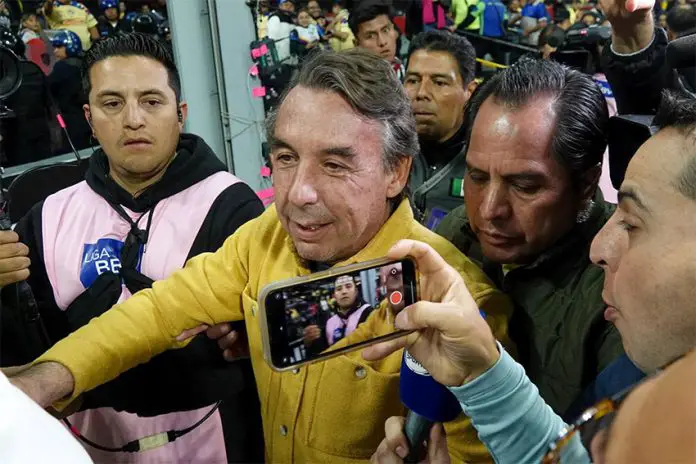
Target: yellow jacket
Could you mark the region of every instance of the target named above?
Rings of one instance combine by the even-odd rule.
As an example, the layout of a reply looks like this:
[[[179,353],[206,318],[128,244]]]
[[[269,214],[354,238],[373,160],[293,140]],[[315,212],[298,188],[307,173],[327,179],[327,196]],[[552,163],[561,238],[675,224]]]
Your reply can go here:
[[[383,427],[387,417],[405,413],[398,394],[401,353],[396,353],[379,362],[365,362],[358,351],[284,373],[273,372],[263,358],[258,316],[257,297],[265,284],[311,272],[293,251],[291,239],[282,227],[273,205],[263,215],[239,228],[216,253],[207,253],[190,260],[184,269],[140,292],[59,342],[35,362],[55,361],[67,367],[76,379],[72,398],[57,406],[62,407],[83,392],[111,380],[123,372],[165,350],[183,346],[174,339],[183,331],[197,326],[245,319],[253,366],[261,403],[267,460],[274,463],[297,462],[353,463],[369,458],[384,436]],[[404,200],[375,237],[362,251],[339,265],[365,261],[383,256],[400,239],[409,238],[428,242],[453,266],[459,270],[480,307],[485,311],[498,338],[506,342],[507,320],[511,311],[510,301],[490,283],[481,270],[446,240],[421,226],[414,220],[408,200]],[[457,462],[489,460],[486,450],[478,440],[469,420],[462,415],[460,420],[448,426],[450,449]],[[381,331],[388,327],[376,316],[363,332]]]

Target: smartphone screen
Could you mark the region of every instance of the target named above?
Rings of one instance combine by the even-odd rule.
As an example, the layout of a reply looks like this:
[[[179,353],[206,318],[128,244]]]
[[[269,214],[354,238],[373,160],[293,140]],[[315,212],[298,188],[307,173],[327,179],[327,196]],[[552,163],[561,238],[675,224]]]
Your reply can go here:
[[[399,311],[417,301],[417,284],[415,264],[409,258],[345,273],[337,273],[331,276],[279,288],[268,293],[264,301],[269,340],[271,363],[276,369],[283,369],[332,356],[391,337],[401,332],[393,327],[394,318]],[[352,333],[362,324],[369,323],[380,329],[373,339],[351,337]],[[380,318],[373,321],[369,318]]]

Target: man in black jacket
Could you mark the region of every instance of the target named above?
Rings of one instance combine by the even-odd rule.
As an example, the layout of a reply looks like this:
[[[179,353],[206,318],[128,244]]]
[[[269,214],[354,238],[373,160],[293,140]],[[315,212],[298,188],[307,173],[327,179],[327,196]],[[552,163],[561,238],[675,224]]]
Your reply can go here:
[[[21,219],[14,232],[0,232],[0,284],[3,288],[1,365],[23,364],[92,319],[109,310],[111,306],[182,267],[187,259],[202,253],[215,251],[241,225],[260,214],[264,207],[250,188],[230,174],[203,140],[194,135],[181,133],[187,112],[187,104],[180,102],[180,81],[172,57],[158,39],[139,34],[127,34],[95,43],[85,58],[84,86],[89,99],[84,112],[102,148],[92,156],[85,181],[50,196]],[[164,354],[84,396],[81,411],[68,419],[96,462],[255,462],[263,460],[260,412],[253,375],[249,361],[226,362],[219,348],[229,346],[230,336],[216,341],[201,333],[184,349]],[[48,337],[25,317],[32,307],[30,299],[18,297],[14,285],[6,285],[28,278]],[[215,326],[215,335],[228,335],[232,327]]]

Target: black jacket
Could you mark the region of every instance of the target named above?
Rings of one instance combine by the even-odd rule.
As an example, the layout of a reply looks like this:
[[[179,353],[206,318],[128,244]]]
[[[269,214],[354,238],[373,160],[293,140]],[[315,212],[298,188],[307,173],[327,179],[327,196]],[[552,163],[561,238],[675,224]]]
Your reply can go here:
[[[106,406],[146,416],[199,408],[223,400],[221,411],[229,461],[263,461],[263,450],[260,411],[253,374],[249,360],[232,363],[224,361],[217,343],[201,334],[184,349],[168,351],[123,374],[116,379],[85,394],[84,409]],[[185,134],[181,137],[176,156],[161,180],[134,198],[109,177],[106,155],[100,150],[92,156],[86,180],[91,189],[107,200],[137,212],[146,212],[160,200],[173,195],[225,168],[204,141],[197,136]],[[82,307],[95,312],[80,318],[70,317],[73,305],[63,312],[57,307],[42,257],[42,203],[35,206],[18,224],[15,230],[30,250],[31,274],[29,281],[36,298],[51,341],[55,342],[63,338],[93,317],[109,309],[113,303],[113,289],[90,296],[91,301]],[[261,214],[264,206],[247,184],[237,183],[224,190],[213,203],[189,252],[188,257],[217,250],[238,227]],[[37,345],[35,331],[18,312],[12,285],[4,289],[0,347],[0,366],[28,363],[46,349]],[[119,279],[116,299],[120,293]]]
[[[55,103],[65,122],[73,143],[78,150],[91,146],[90,140],[91,130],[84,116],[83,105],[88,102],[82,87],[81,73],[82,59],[77,57],[70,57],[66,59],[57,61],[48,79],[51,94]],[[71,148],[68,142],[64,140],[59,152],[63,153],[70,152]]]
[[[668,41],[666,34],[662,28],[656,28],[654,41],[647,49],[637,54],[628,56],[621,56],[612,52],[610,46],[603,47],[602,68],[612,89],[616,102],[619,114],[655,114],[661,99],[661,94],[664,89],[676,89],[677,85],[674,72],[666,62],[666,52]]]

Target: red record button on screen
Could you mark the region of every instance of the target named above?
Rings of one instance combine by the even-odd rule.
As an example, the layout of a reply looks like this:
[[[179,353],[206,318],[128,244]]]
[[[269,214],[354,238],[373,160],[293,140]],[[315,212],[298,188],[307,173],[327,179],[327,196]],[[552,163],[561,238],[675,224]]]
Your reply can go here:
[[[398,305],[403,302],[403,297],[402,293],[398,291],[393,291],[395,292],[392,292],[389,299],[390,299],[390,303],[393,305]]]

